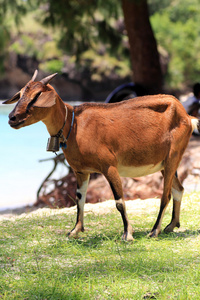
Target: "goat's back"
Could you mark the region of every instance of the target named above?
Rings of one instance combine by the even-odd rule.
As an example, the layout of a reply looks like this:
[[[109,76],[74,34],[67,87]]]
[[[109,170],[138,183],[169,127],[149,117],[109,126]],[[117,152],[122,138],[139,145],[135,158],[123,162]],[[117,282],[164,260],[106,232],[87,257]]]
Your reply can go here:
[[[89,103],[75,107],[75,112],[78,124],[78,129],[93,134],[97,137],[103,135],[105,137],[109,135],[114,136],[117,134],[120,138],[130,138],[130,135],[141,140],[143,137],[150,138],[158,134],[163,134],[172,130],[183,123],[186,127],[191,125],[190,119],[182,105],[175,97],[167,95],[155,95],[153,96],[147,96],[135,98],[116,103],[109,104]]]

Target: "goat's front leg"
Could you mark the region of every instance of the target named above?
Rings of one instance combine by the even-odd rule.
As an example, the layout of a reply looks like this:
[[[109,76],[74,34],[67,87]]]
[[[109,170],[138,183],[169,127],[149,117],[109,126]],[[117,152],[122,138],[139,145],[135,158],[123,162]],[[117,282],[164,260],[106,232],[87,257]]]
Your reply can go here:
[[[77,218],[75,226],[72,230],[72,231],[68,233],[68,236],[71,237],[77,238],[79,232],[84,231],[84,220],[83,222],[84,216],[84,205],[85,203],[87,190],[89,179],[90,176],[87,174],[76,173],[77,183],[76,201],[77,203]]]
[[[132,237],[133,231],[133,229],[128,219],[126,211],[125,202],[123,198],[123,193],[121,180],[118,172],[116,168],[114,167],[109,167],[109,168],[106,174],[105,175],[111,187],[116,203],[116,207],[121,214],[123,222],[124,228],[124,232],[122,236],[122,240],[132,241],[133,239],[133,235]]]

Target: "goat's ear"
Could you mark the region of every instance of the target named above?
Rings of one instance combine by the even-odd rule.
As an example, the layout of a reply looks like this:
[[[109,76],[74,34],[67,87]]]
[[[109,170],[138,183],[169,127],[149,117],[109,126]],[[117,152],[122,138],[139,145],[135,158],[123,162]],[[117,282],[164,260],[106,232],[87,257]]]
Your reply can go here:
[[[17,102],[20,98],[20,92],[17,92],[12,98],[4,101],[3,104],[11,104]]]
[[[36,102],[35,102],[33,106],[36,107],[44,108],[51,107],[54,105],[55,105],[56,101],[56,95],[54,91],[48,91],[46,92],[42,92],[40,96],[38,98]]]

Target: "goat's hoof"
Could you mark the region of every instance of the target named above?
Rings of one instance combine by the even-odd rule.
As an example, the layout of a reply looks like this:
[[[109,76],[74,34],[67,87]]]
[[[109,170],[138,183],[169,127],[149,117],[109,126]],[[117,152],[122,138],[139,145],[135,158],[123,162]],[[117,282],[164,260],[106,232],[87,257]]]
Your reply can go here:
[[[158,236],[160,232],[158,229],[156,229],[152,231],[148,234],[149,239],[150,238],[154,238],[158,237]]]
[[[84,227],[82,227],[84,226],[80,227],[76,226],[78,227],[74,227],[71,231],[67,233],[68,238],[73,238],[77,239],[78,237],[79,232],[84,232]]]
[[[169,225],[165,227],[164,232],[167,233],[173,232],[174,227],[173,227],[170,225]]]
[[[134,239],[132,235],[133,234],[131,234],[127,232],[122,235],[122,240],[125,241],[133,241]]]
[[[70,239],[72,238],[77,239],[78,237],[78,233],[76,232],[71,231],[67,233],[67,238]]]
[[[175,227],[179,228],[180,227],[180,223],[178,222],[174,225],[171,223],[165,227],[164,232],[167,233],[173,232],[173,230]]]

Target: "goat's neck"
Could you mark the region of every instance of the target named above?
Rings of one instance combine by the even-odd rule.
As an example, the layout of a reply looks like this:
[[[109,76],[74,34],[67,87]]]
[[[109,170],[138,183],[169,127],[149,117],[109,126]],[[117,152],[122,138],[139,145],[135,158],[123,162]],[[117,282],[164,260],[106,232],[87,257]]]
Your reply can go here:
[[[70,127],[71,117],[71,111],[74,109],[69,105],[65,105],[63,101],[59,98],[58,98],[55,105],[52,108],[50,113],[49,113],[47,118],[43,120],[44,124],[45,124],[50,135],[51,136],[55,136],[60,130],[63,126],[64,124],[65,123],[65,128],[64,129],[65,133]],[[66,117],[66,116],[67,114],[67,120]],[[65,121],[65,120],[66,119],[66,124]]]

